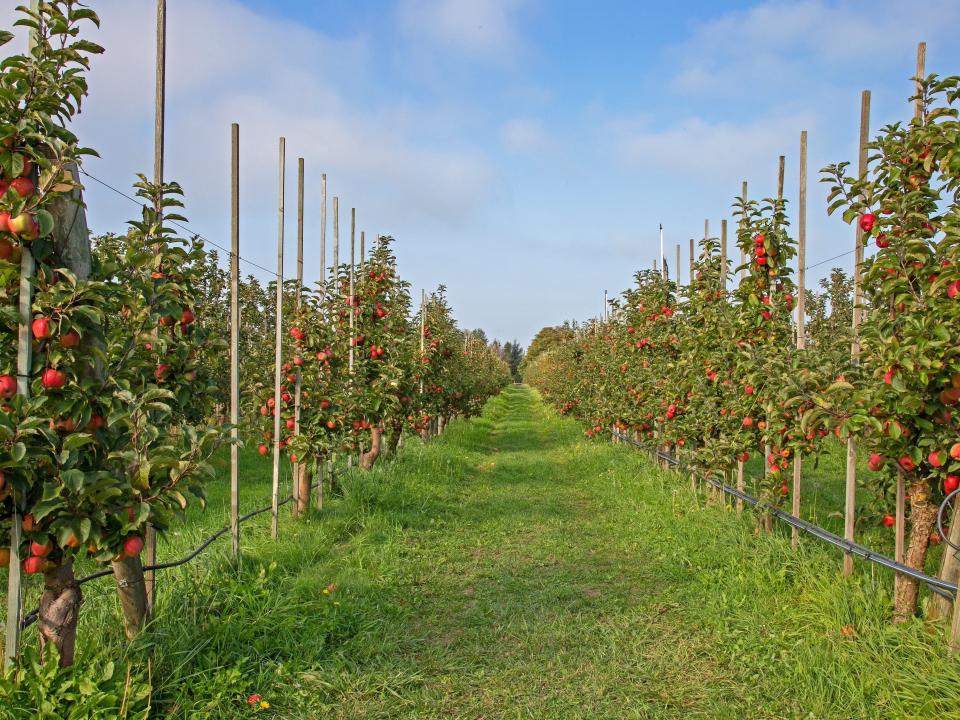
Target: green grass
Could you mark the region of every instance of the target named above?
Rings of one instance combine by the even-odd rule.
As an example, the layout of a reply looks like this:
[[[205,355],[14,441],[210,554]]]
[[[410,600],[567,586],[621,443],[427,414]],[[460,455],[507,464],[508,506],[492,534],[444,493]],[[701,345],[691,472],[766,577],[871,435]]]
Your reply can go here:
[[[918,621],[894,628],[889,622],[892,575],[860,564],[854,578],[839,578],[839,554],[806,540],[795,553],[782,533],[754,538],[750,521],[691,494],[686,481],[658,470],[633,448],[586,440],[573,422],[553,415],[526,387],[511,387],[489,404],[482,419],[453,423],[443,437],[425,446],[412,441],[393,463],[344,480],[344,493],[323,512],[297,522],[284,516],[279,544],[270,541],[268,515],[245,529],[243,563],[235,567],[224,544],[185,568],[162,574],[157,621],[144,640],[129,648],[122,640],[109,580],[87,595],[100,595],[84,608],[79,665],[109,656],[129,659],[134,677],[145,679],[147,651],[153,650],[154,716],[186,718],[235,718],[252,714],[244,699],[255,691],[271,704],[264,718],[919,718],[960,716],[959,662],[947,660],[941,628]],[[211,491],[211,508],[163,545],[163,554],[187,547],[223,520],[223,487]],[[245,487],[251,499],[268,495],[268,466],[245,454]],[[856,636],[840,636],[848,624]]]

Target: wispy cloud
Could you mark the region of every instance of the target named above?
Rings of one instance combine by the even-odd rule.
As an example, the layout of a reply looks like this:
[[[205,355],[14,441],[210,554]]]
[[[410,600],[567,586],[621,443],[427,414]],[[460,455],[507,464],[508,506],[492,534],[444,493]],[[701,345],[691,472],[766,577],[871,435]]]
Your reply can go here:
[[[502,62],[514,59],[523,49],[522,36],[517,26],[520,12],[528,3],[524,0],[401,0],[398,7],[398,19],[400,28],[410,36],[434,43],[447,51],[464,54],[473,58],[489,61]]]

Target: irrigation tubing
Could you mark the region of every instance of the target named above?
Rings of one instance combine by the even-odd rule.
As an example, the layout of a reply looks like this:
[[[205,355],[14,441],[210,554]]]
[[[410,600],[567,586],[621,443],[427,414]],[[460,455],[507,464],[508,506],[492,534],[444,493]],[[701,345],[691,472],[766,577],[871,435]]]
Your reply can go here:
[[[917,570],[859,544],[836,535],[827,530],[778,508],[774,507],[747,493],[727,485],[712,477],[705,477],[708,483],[726,493],[742,500],[753,506],[764,509],[780,520],[846,552],[899,573],[923,582],[934,592],[953,601],[958,592],[958,584],[951,583]],[[656,451],[656,457],[682,470],[688,469],[676,458],[661,451]],[[642,449],[649,449],[629,436],[613,431],[612,436]],[[942,525],[940,529],[942,535]]]
[[[212,543],[230,530],[230,525],[226,525],[210,536],[189,554],[177,560],[142,567],[144,572],[169,569],[179,567],[188,563],[194,559],[209,547]],[[113,568],[111,567],[80,578],[75,581],[75,585],[79,587],[91,581],[114,574]],[[272,510],[272,504],[252,511],[238,518],[238,525],[258,515]],[[21,622],[21,630],[27,628],[37,620],[39,613],[39,609],[35,609],[24,616]],[[294,497],[290,495],[278,503],[278,508],[284,506],[293,501]],[[322,480],[311,485],[309,489],[313,490],[319,487]]]

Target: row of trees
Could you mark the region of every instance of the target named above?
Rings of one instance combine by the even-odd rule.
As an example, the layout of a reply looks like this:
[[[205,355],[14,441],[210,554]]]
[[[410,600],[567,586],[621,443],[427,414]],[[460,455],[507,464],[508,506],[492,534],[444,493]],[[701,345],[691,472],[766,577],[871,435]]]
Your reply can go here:
[[[822,295],[807,296],[806,349],[796,351],[796,290],[790,265],[796,251],[782,199],[736,202],[737,244],[745,259],[737,286],[730,288],[733,268],[722,260],[717,239],[703,240],[690,286],[680,287],[653,271],[638,272],[636,287],[625,292],[610,321],[543,331],[529,348],[524,377],[561,411],[585,421],[588,435],[616,429],[636,434],[650,444],[679,448],[700,473],[725,474],[757,451],[764,455],[761,499],[776,507],[792,492],[786,480],[794,456],[818,452],[824,437],[854,438],[869,451],[880,493],[889,493],[898,476],[905,482],[910,503],[910,538],[905,560],[913,568],[923,569],[938,502],[957,485],[960,474],[960,359],[956,320],[960,311],[960,240],[957,197],[960,156],[956,153],[958,78],[930,78],[918,80],[918,113],[914,121],[886,126],[871,145],[868,171],[862,178],[849,179],[846,162],[823,169],[830,188],[828,212],[840,211],[876,249],[862,265],[860,328],[855,338],[850,328],[853,311],[847,278],[837,271],[824,282]],[[916,612],[917,584],[901,577],[896,594],[895,620],[902,621]]]
[[[162,535],[182,514],[191,500],[204,503],[204,484],[214,476],[209,460],[229,437],[224,419],[228,395],[228,286],[226,275],[198,238],[178,237],[172,224],[182,224],[180,188],[175,183],[153,184],[141,177],[135,188],[145,207],[126,233],[89,241],[77,163],[92,151],[81,146],[69,126],[87,93],[85,72],[100,47],[79,37],[83,24],[99,22],[94,12],[74,0],[53,0],[22,12],[18,23],[31,31],[30,50],[6,58],[0,68],[0,331],[6,338],[0,345],[0,567],[8,567],[12,598],[20,600],[19,573],[43,576],[39,621],[41,647],[55,646],[63,666],[72,663],[82,598],[73,567],[77,557],[113,566],[128,636],[139,633],[145,619],[146,597],[141,553],[148,525]],[[471,415],[509,380],[509,369],[491,349],[457,330],[441,288],[412,319],[408,285],[398,277],[389,238],[381,238],[357,272],[349,266],[337,267],[316,293],[287,285],[287,381],[279,408],[265,396],[274,359],[262,341],[277,321],[265,290],[252,279],[242,285],[241,347],[245,426],[252,435],[271,408],[285,416],[284,447],[305,472],[332,452],[352,450],[368,431],[364,468],[375,462],[381,430],[389,427],[393,445],[404,427],[419,429],[435,416]],[[289,417],[294,385],[301,396],[300,418]],[[10,42],[13,34],[0,30],[0,45]]]

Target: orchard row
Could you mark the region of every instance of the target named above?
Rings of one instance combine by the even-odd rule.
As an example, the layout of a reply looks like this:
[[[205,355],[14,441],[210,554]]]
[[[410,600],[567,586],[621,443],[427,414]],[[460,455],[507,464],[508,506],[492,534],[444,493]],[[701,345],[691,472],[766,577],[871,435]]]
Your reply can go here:
[[[861,178],[850,179],[846,162],[823,169],[823,180],[831,186],[828,212],[840,211],[872,252],[859,268],[856,314],[840,306],[856,319],[856,330],[820,316],[817,334],[796,318],[799,297],[791,265],[797,248],[781,198],[736,201],[737,243],[744,264],[733,269],[716,238],[702,241],[689,286],[681,287],[653,270],[637,273],[637,286],[625,292],[610,318],[577,331],[552,329],[544,350],[528,361],[524,375],[558,410],[584,421],[588,436],[619,429],[655,446],[675,448],[701,473],[724,475],[755,454],[763,454],[765,469],[760,491],[764,501],[780,507],[792,492],[789,468],[798,456],[818,453],[825,437],[853,438],[869,455],[881,496],[901,480],[909,498],[909,542],[904,562],[923,569],[938,505],[960,483],[960,297],[960,219],[956,197],[960,167],[956,143],[958,78],[931,78],[918,82],[917,118],[883,128],[869,148],[869,161]],[[894,619],[903,620],[916,612],[917,583],[903,579],[898,584]]]
[[[43,576],[39,624],[42,645],[53,643],[63,665],[71,664],[82,597],[73,571],[76,558],[113,566],[129,636],[137,634],[145,619],[144,571],[140,556],[148,526],[163,534],[182,516],[190,498],[203,503],[205,484],[215,476],[209,460],[230,439],[224,411],[229,397],[229,286],[200,239],[177,237],[173,224],[182,225],[180,188],[174,183],[150,183],[142,176],[135,189],[145,208],[124,235],[108,235],[90,243],[77,165],[91,151],[81,146],[69,126],[87,92],[86,69],[101,48],[77,37],[83,25],[98,22],[92,11],[71,0],[55,0],[19,12],[33,39],[29,52],[5,58],[0,76],[0,320],[0,446],[0,567],[8,567],[12,608],[20,598],[19,572]],[[441,288],[414,315],[407,283],[399,278],[389,238],[380,238],[359,267],[335,266],[316,291],[305,291],[295,283],[284,284],[285,383],[273,400],[273,351],[266,356],[262,340],[279,320],[258,282],[251,278],[241,285],[242,376],[245,386],[241,424],[254,444],[274,440],[306,476],[334,453],[349,453],[365,445],[364,468],[375,462],[384,429],[393,448],[403,430],[420,431],[437,416],[471,415],[509,380],[509,369],[485,343],[457,329]],[[15,614],[7,619],[7,652],[18,623]],[[271,429],[274,412],[283,419],[281,439]],[[10,41],[13,34],[0,31],[0,45]]]

